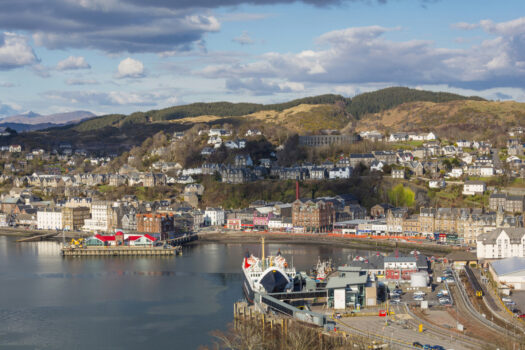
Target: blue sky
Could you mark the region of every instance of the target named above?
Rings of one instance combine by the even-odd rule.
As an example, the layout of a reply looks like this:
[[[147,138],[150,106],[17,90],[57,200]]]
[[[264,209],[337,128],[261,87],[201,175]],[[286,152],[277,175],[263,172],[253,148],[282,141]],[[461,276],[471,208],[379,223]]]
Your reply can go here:
[[[325,93],[336,93],[348,96],[396,85],[440,91],[448,91],[494,99],[525,101],[525,16],[525,2],[512,0],[498,1],[406,0],[249,0],[177,0],[3,0],[0,4],[0,117],[31,110],[43,114],[80,110],[88,110],[98,114],[126,113],[200,101],[219,101],[271,103]]]

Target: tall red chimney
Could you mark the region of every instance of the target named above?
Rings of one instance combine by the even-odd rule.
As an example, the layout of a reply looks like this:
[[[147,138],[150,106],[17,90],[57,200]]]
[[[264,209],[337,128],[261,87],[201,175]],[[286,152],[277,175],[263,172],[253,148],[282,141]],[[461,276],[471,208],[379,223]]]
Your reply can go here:
[[[300,199],[299,198],[299,183],[297,179],[296,181],[296,200]]]

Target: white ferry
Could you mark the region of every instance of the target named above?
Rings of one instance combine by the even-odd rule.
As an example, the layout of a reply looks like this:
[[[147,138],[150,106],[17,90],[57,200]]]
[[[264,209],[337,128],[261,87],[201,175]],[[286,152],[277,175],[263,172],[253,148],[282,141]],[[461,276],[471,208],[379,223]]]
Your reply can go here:
[[[264,237],[262,240],[262,257],[261,259],[249,254],[243,260],[242,268],[244,277],[243,290],[246,298],[249,303],[253,303],[254,299],[254,292],[263,293],[277,293],[293,291],[294,281],[296,274],[295,268],[289,266],[285,259],[279,251],[276,256],[271,256],[265,257],[264,252]]]

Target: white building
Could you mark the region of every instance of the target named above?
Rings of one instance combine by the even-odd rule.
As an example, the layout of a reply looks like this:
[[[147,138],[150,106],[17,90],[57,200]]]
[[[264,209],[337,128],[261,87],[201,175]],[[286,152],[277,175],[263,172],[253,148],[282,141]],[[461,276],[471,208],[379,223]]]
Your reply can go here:
[[[249,129],[245,134],[246,137],[253,136],[262,135],[262,132],[260,130],[256,129]]]
[[[92,203],[91,208],[91,219],[86,219],[84,223],[84,230],[89,231],[108,231],[110,227],[111,215],[111,203],[104,201],[97,201]]]
[[[405,178],[405,171],[402,169],[392,169],[391,173],[392,177],[392,178],[403,179]]]
[[[37,211],[37,228],[44,230],[61,230],[63,227],[63,222],[62,213],[60,209],[47,209],[45,210]]]
[[[509,258],[495,261],[490,263],[489,268],[495,281],[501,286],[506,286],[515,290],[525,290],[525,258],[521,257],[513,257]]]
[[[524,249],[525,243],[525,228],[499,228],[489,232],[480,234],[477,238],[477,256],[479,260],[484,259],[499,259],[513,257],[525,257],[525,253]]]
[[[493,176],[495,175],[494,167],[492,166],[484,166],[480,167],[480,176],[484,177]]]
[[[439,180],[430,180],[429,183],[429,188],[436,189],[442,189],[446,187],[446,183],[445,180],[441,179],[437,179]]]
[[[204,215],[204,224],[207,226],[220,226],[224,225],[225,221],[225,211],[221,208],[206,208]]]
[[[379,161],[375,160],[370,166],[370,171],[374,171],[381,172],[383,171],[384,163],[381,161]]]
[[[14,153],[18,153],[22,151],[22,149],[21,145],[10,145],[9,148],[9,152]]]
[[[450,172],[446,175],[449,177],[457,178],[463,176],[463,169],[458,167],[454,168],[452,168],[451,172]]]
[[[470,148],[472,144],[472,142],[467,140],[461,140],[457,141],[457,146],[461,148]]]
[[[337,167],[329,170],[329,178],[332,179],[349,179],[352,173],[352,169],[350,167],[346,167],[342,168]]]
[[[271,231],[283,231],[292,230],[293,226],[291,220],[288,220],[280,218],[275,218],[273,219],[269,219],[268,224],[268,229]]]
[[[207,142],[209,144],[218,145],[216,144],[220,145],[222,144],[222,140],[220,136],[210,136],[210,137]]]
[[[481,181],[466,181],[464,184],[462,195],[471,195],[482,194],[486,191],[486,186],[485,182]]]
[[[381,141],[383,137],[383,135],[377,131],[373,130],[375,131],[365,131],[360,133],[360,137],[363,139],[365,139],[375,141]]]

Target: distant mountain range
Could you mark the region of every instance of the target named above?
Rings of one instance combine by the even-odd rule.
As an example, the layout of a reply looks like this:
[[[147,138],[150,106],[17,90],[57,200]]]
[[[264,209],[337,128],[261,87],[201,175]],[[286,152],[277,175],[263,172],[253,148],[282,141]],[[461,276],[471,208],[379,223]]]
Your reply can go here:
[[[39,130],[52,127],[60,126],[85,120],[93,117],[96,115],[88,111],[76,111],[64,113],[59,113],[47,115],[42,115],[30,111],[26,113],[15,115],[0,119],[0,127],[9,127],[19,132],[24,131],[28,131]]]

